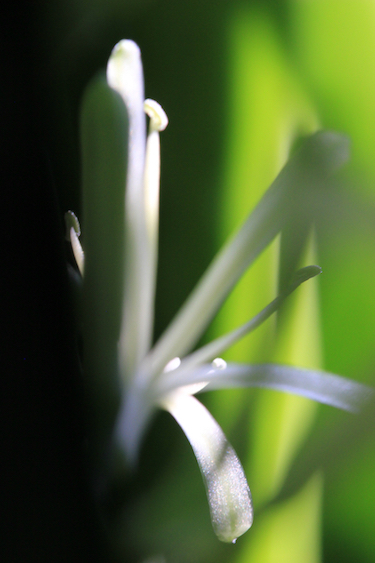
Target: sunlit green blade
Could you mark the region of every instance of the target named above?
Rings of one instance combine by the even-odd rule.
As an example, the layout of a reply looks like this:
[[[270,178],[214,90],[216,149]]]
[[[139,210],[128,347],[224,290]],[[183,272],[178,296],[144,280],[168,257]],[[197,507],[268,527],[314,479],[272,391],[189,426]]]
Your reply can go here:
[[[373,282],[375,274],[374,232],[373,225],[375,194],[375,163],[373,142],[375,123],[375,3],[368,0],[317,0],[313,2],[302,2],[293,0],[289,3],[294,52],[305,82],[314,98],[323,122],[340,131],[345,131],[351,138],[353,149],[350,167],[344,181],[347,187],[337,192],[337,198],[330,211],[332,217],[322,235],[320,246],[321,256],[329,266],[321,294],[324,312],[323,321],[325,336],[324,348],[326,361],[334,371],[364,380],[372,375],[368,368],[373,362],[373,335],[375,331],[375,301],[373,297]]]
[[[235,562],[254,563],[302,563],[321,563],[321,543],[323,476],[317,471],[294,496],[281,503],[271,506],[256,519],[256,524],[247,538],[239,558],[235,558]]]
[[[373,101],[375,94],[375,84],[373,79],[375,54],[375,4],[368,0],[347,0],[343,3],[339,0],[316,0],[312,2],[301,2],[297,0],[290,0],[291,34],[295,43],[295,54],[301,65],[304,77],[319,106],[320,115],[327,121],[350,135],[356,149],[353,155],[353,162],[374,177],[375,167],[373,148],[373,133],[375,126],[375,109]],[[356,192],[361,192],[367,185],[360,181],[356,186]],[[370,188],[373,193],[372,184]]]
[[[234,450],[227,440],[220,427],[208,411],[197,399],[183,392],[177,392],[164,399],[162,406],[171,413],[183,430],[192,447],[198,462],[206,487],[213,528],[219,539],[225,542],[233,542],[251,527],[253,519],[253,511],[250,491],[240,462]]]
[[[256,481],[259,494],[258,501],[263,503],[272,498],[279,489],[295,456],[311,431],[318,405],[301,397],[289,394],[264,392],[257,394],[253,417],[252,447],[248,462],[253,468],[252,478]],[[319,304],[318,289],[321,278],[306,284],[285,303],[279,312],[277,320],[277,337],[276,348],[270,360],[281,365],[303,366],[315,370],[321,369],[322,365]],[[292,241],[287,256],[281,251],[280,262],[280,286],[287,284],[290,276],[290,266],[298,259],[299,264],[316,260],[316,255],[314,251],[313,236],[310,236],[309,245],[295,253]],[[263,419],[272,420],[273,424],[265,425]],[[300,233],[296,232],[296,237],[305,238]],[[297,254],[303,249],[303,255],[299,258]],[[301,226],[297,224],[297,229]]]
[[[353,481],[352,470],[359,462],[365,471],[369,471],[373,474],[373,460],[374,456],[371,446],[374,442],[375,432],[375,394],[372,387],[371,391],[359,414],[354,417],[327,417],[323,424],[317,426],[316,430],[310,437],[307,444],[304,444],[299,453],[292,463],[282,487],[278,492],[277,499],[286,498],[294,494],[316,471],[323,470],[327,485],[327,494],[331,494],[332,485],[341,481]],[[361,492],[362,485],[358,482],[358,487],[351,484],[354,496]],[[370,495],[368,500],[371,504],[371,488],[366,490]],[[340,493],[344,498],[344,492]],[[369,447],[372,453],[369,454]]]
[[[293,63],[288,58],[272,12],[252,3],[234,9],[228,23],[229,32],[228,53],[228,133],[225,138],[225,147],[222,180],[218,206],[218,223],[216,229],[219,240],[233,231],[254,207],[291,154],[291,148],[297,137],[308,135],[320,128],[319,117],[309,94],[300,80]],[[271,300],[277,289],[277,271],[279,241],[278,236],[241,280],[228,298],[215,319],[209,334],[215,337],[243,323]],[[227,358],[234,361],[259,362],[267,360],[273,343],[274,320],[264,325],[251,336],[240,341],[228,351]],[[229,398],[222,401],[219,396],[212,400],[221,402],[220,411],[228,411]],[[294,270],[303,265],[298,263]],[[238,412],[238,406],[233,409]]]

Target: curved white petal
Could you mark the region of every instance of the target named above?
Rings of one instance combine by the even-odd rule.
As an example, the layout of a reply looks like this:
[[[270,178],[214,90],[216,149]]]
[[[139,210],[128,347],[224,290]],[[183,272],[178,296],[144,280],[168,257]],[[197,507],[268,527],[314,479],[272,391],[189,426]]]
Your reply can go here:
[[[181,427],[190,442],[198,462],[205,483],[213,528],[219,539],[225,542],[233,542],[251,527],[253,519],[253,511],[250,490],[241,464],[235,452],[218,424],[205,407],[196,399],[192,396],[183,392],[176,392],[163,399],[161,406],[170,412]]]
[[[374,389],[349,379],[329,373],[290,366],[274,364],[265,364],[251,365],[230,363],[223,369],[215,369],[210,363],[190,371],[178,371],[168,374],[163,374],[163,378],[160,382],[160,392],[165,393],[181,386],[195,384],[201,382],[208,383],[201,391],[207,391],[224,388],[251,387],[267,388],[303,396],[321,403],[352,412],[357,412],[374,398]]]

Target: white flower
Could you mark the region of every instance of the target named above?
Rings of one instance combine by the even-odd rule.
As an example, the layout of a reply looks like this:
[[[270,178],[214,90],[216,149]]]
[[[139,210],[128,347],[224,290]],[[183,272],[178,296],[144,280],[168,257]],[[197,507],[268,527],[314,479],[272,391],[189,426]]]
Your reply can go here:
[[[223,301],[242,274],[282,228],[300,209],[313,186],[347,159],[347,140],[334,133],[319,133],[312,137],[281,173],[243,226],[216,257],[189,298],[159,340],[152,347],[152,338],[157,259],[160,159],[159,134],[167,125],[168,120],[162,108],[152,100],[144,101],[142,64],[138,45],[125,39],[114,47],[107,66],[107,82],[112,90],[102,83],[86,100],[83,112],[83,204],[86,259],[79,243],[79,227],[74,215],[70,213],[69,234],[81,274],[85,260],[84,293],[84,365],[86,376],[92,378],[100,401],[102,391],[112,384],[113,394],[122,397],[114,431],[115,440],[125,452],[130,464],[135,463],[144,430],[156,408],[164,408],[172,414],[185,433],[194,451],[205,482],[213,526],[218,538],[224,541],[234,541],[252,525],[253,515],[250,491],[240,461],[217,423],[206,409],[193,395],[211,389],[241,386],[259,386],[292,392],[345,409],[354,410],[364,399],[368,391],[359,385],[336,376],[284,366],[227,364],[218,356],[241,337],[253,330],[278,309],[281,303],[300,283],[321,272],[316,265],[298,271],[290,286],[255,317],[243,326],[197,350],[191,352]],[[124,154],[118,154],[117,143],[123,133],[125,140]],[[118,210],[123,220],[120,228],[112,217]],[[121,186],[112,195],[108,185]],[[146,113],[149,117],[149,132],[146,139]],[[110,135],[108,122],[113,128],[113,146]],[[113,169],[119,169],[118,177],[112,179]],[[112,229],[118,229],[120,234],[115,240]],[[111,291],[122,298],[112,299]],[[107,164],[109,157],[117,162]],[[127,168],[121,162],[127,158]],[[125,132],[121,133],[121,119]]]

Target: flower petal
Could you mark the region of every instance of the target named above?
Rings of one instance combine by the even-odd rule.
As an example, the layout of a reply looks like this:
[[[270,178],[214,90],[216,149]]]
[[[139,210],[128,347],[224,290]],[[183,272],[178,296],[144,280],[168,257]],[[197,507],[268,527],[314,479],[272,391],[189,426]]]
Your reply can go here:
[[[195,344],[227,295],[243,273],[288,222],[299,216],[306,205],[311,205],[316,188],[332,173],[348,159],[348,141],[346,137],[335,133],[322,131],[312,135],[286,165],[237,234],[218,254],[184,305],[155,346],[146,361],[147,371],[151,377],[161,372],[166,363],[174,356],[184,356]]]
[[[225,542],[233,542],[251,527],[253,519],[253,511],[250,490],[241,464],[235,452],[223,433],[219,425],[203,405],[195,398],[185,393],[176,392],[164,399],[161,406],[170,412],[181,427],[190,442],[198,462],[205,483],[213,528],[219,539]]]
[[[129,158],[127,182],[128,197],[140,202],[143,190],[143,178],[145,155],[146,133],[146,121],[144,111],[144,94],[143,71],[140,49],[132,40],[122,40],[113,48],[107,64],[107,81],[109,86],[120,94],[125,104],[129,118]]]
[[[125,199],[125,235],[126,239],[123,317],[119,351],[121,370],[126,379],[132,378],[138,365],[148,351],[151,331],[153,300],[152,284],[150,284],[150,273],[155,267],[154,253],[149,243],[146,215],[146,200],[144,180],[146,142],[146,120],[144,110],[144,94],[142,61],[139,48],[133,41],[123,40],[116,45],[112,52],[107,65],[107,79],[109,86],[120,94],[126,106],[129,118],[128,166]]]
[[[193,369],[199,365],[212,359],[221,354],[231,346],[246,335],[253,331],[258,327],[275,312],[278,310],[286,298],[300,285],[304,282],[321,273],[321,268],[318,266],[308,266],[297,271],[288,287],[261,311],[248,322],[236,329],[212,341],[184,358],[180,364],[179,369],[182,370]]]
[[[359,411],[374,398],[374,389],[349,379],[326,372],[290,366],[274,364],[258,364],[252,365],[229,363],[222,369],[216,369],[211,363],[191,371],[174,372],[175,381],[170,378],[168,390],[201,382],[208,383],[201,391],[208,391],[216,389],[244,387],[250,387],[267,388],[299,395],[331,406],[355,413]],[[163,391],[168,391],[165,379]]]

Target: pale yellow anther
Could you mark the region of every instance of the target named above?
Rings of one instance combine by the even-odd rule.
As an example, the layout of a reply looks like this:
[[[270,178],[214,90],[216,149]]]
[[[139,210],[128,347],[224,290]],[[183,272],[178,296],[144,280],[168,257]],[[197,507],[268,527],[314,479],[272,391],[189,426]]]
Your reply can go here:
[[[75,232],[78,237],[81,235],[80,223],[77,217],[73,212],[69,210],[69,211],[65,213],[64,217],[66,230],[65,239],[65,240],[70,241],[70,229],[73,228]]]
[[[150,120],[150,125],[152,129],[159,131],[163,131],[167,127],[168,123],[168,118],[165,112],[159,103],[151,99],[146,99],[144,102],[144,109],[145,113],[149,116]]]
[[[181,359],[178,357],[176,357],[174,358],[168,362],[163,371],[166,373],[174,370],[178,368],[179,367],[181,363]]]
[[[77,265],[82,276],[84,272],[84,252],[80,243],[79,238],[81,231],[79,222],[77,217],[72,211],[68,211],[65,215],[66,235],[66,240],[71,242],[73,252]]]

